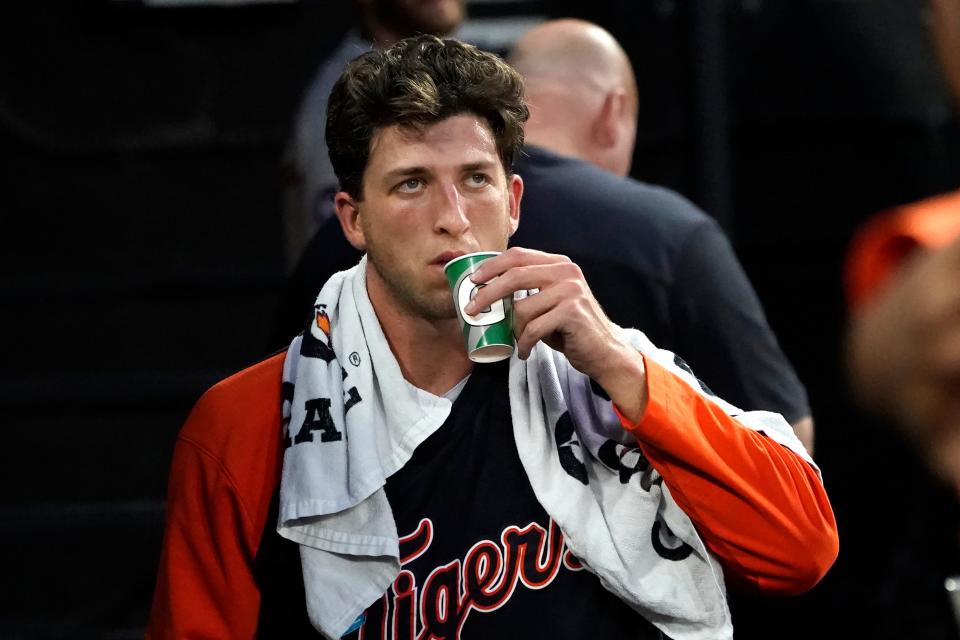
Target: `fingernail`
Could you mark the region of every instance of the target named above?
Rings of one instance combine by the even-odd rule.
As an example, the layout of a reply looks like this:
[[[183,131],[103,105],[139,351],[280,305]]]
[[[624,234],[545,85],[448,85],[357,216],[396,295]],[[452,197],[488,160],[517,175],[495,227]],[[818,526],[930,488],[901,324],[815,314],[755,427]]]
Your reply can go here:
[[[476,284],[482,283],[486,280],[482,277],[482,273],[480,269],[476,269],[470,276],[470,280]]]
[[[471,300],[464,308],[464,312],[469,315],[473,315],[476,310],[476,306],[475,301]]]

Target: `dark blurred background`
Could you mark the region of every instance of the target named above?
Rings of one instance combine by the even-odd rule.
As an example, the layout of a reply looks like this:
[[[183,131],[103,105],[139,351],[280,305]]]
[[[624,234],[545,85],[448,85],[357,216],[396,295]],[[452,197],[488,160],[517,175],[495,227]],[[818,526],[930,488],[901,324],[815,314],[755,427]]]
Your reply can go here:
[[[0,638],[142,637],[161,543],[166,476],[175,435],[192,404],[209,384],[281,347],[269,338],[283,284],[281,159],[299,97],[320,61],[335,47],[353,17],[349,0],[278,1],[254,3],[105,0],[6,2],[0,22],[0,289],[0,401],[3,423],[0,465]],[[923,0],[472,0],[469,27],[507,41],[518,26],[543,17],[575,16],[598,22],[620,39],[637,69],[641,107],[634,177],[674,188],[701,205],[725,226],[769,314],[769,320],[809,391],[817,426],[817,456],[841,524],[841,557],[823,584],[799,599],[737,602],[738,638],[794,637],[949,638],[957,634],[942,590],[943,576],[958,572],[956,505],[902,442],[861,414],[847,400],[841,365],[844,310],[840,277],[844,252],[854,228],[874,212],[960,186],[960,134],[927,37],[928,15]]]

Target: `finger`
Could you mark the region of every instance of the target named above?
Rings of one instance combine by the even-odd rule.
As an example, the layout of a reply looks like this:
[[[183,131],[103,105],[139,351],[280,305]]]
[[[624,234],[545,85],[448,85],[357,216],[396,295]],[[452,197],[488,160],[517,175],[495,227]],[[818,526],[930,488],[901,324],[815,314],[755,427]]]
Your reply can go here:
[[[520,300],[514,300],[514,333],[518,336],[522,334],[527,324],[536,318],[548,312],[570,298],[558,286],[550,290],[541,292]]]
[[[512,295],[515,291],[538,289],[542,292],[563,281],[577,283],[577,289],[571,293],[589,294],[589,289],[578,266],[570,261],[555,263],[548,263],[514,267],[479,288],[471,304],[465,310],[469,313],[475,313],[475,309],[482,309],[499,299]]]
[[[483,283],[502,274],[510,269],[525,265],[544,264],[562,261],[569,261],[568,257],[519,247],[512,247],[506,251],[492,258],[487,259],[480,263],[471,276],[471,280],[476,283]]]
[[[518,357],[525,360],[539,341],[552,342],[547,338],[553,338],[561,326],[565,312],[561,309],[555,307],[547,312],[529,320],[524,326],[521,332],[516,335]],[[563,346],[554,344],[555,347]]]

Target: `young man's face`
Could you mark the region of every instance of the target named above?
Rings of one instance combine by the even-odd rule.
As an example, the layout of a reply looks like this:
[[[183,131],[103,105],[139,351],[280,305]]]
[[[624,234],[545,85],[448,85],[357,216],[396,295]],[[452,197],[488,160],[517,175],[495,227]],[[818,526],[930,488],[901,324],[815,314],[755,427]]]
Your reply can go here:
[[[418,131],[391,126],[379,130],[372,139],[369,159],[363,178],[363,201],[356,201],[343,192],[337,195],[337,207],[350,242],[368,253],[368,290],[375,305],[386,303],[402,313],[433,319],[456,318],[443,267],[448,260],[465,253],[490,250],[503,251],[518,224],[522,182],[518,176],[505,176],[492,133],[485,120],[469,113],[452,117]]]

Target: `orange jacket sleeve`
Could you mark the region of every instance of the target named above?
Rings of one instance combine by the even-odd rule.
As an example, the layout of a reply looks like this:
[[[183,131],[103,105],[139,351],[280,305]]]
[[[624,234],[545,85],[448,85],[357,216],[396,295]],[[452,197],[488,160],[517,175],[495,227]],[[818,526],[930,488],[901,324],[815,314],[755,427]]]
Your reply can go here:
[[[646,456],[663,477],[675,500],[693,521],[709,549],[719,558],[731,582],[772,593],[793,594],[808,590],[820,580],[833,563],[838,553],[838,538],[835,518],[819,475],[813,467],[792,451],[767,437],[738,423],[717,405],[650,358],[645,358],[648,402],[644,415],[634,424],[620,416],[622,425],[636,436]]]
[[[216,385],[199,400],[177,439],[170,474],[165,535],[147,636],[151,640],[193,638],[252,638],[256,632],[260,600],[253,569],[271,498],[278,483],[281,451],[280,408],[281,356],[275,356]]]
[[[253,540],[253,526],[240,501],[231,480],[211,454],[190,440],[180,439],[176,445],[169,488],[167,524],[160,568],[147,638],[253,638],[256,629],[259,595],[253,577],[252,568],[256,545]]]

